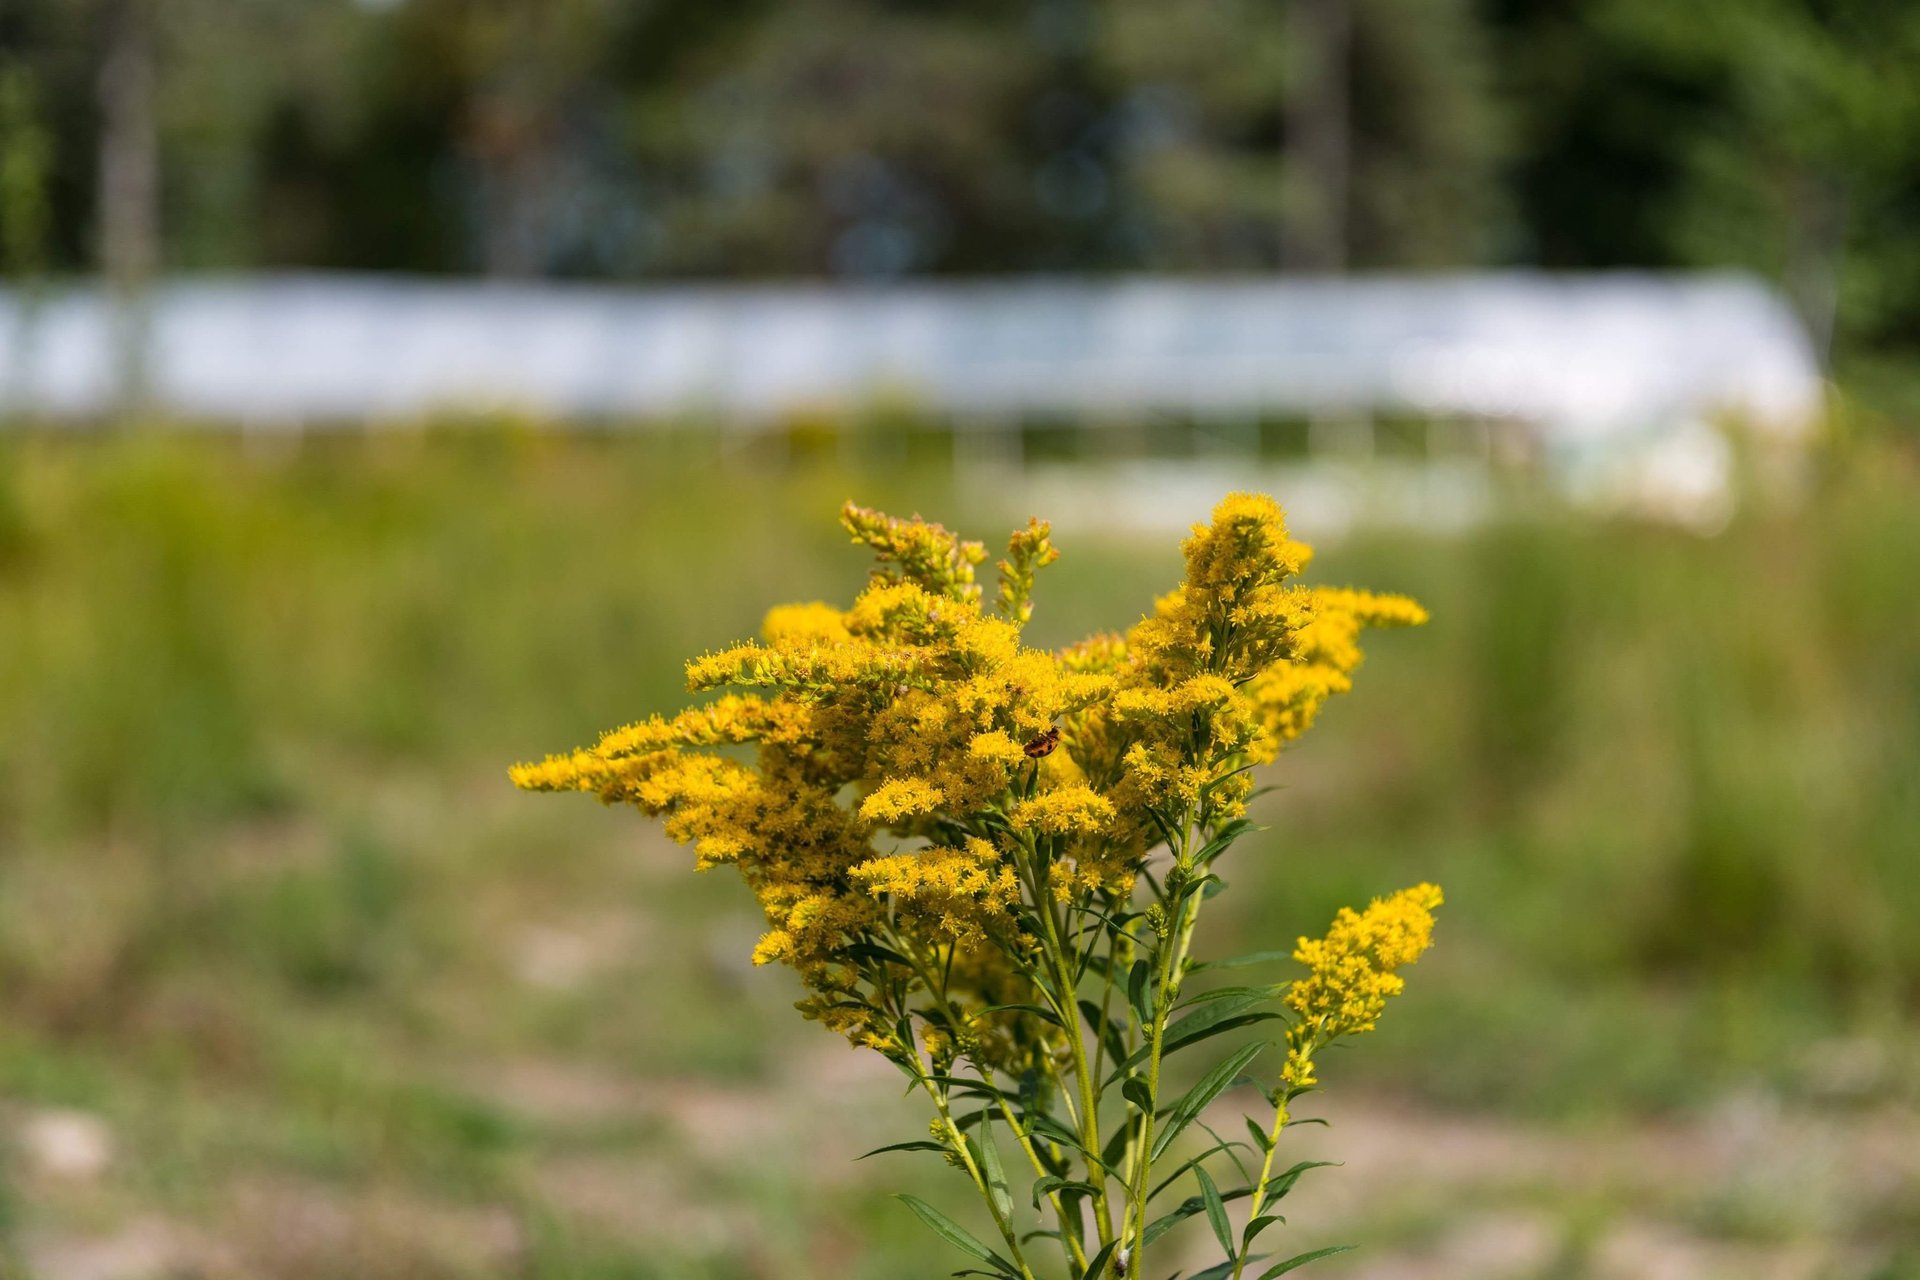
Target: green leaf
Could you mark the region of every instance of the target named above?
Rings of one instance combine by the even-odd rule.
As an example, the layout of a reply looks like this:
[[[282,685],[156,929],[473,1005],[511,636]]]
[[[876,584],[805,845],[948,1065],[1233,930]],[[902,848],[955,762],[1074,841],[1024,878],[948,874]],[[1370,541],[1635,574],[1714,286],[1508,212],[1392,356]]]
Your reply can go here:
[[[1023,1116],[1030,1132],[1043,1137],[1048,1141],[1062,1144],[1086,1153],[1078,1135],[1053,1116],[1042,1111],[1027,1111]]]
[[[1285,1223],[1285,1218],[1279,1215],[1263,1214],[1250,1220],[1242,1232],[1242,1249],[1249,1247],[1254,1239],[1269,1226],[1278,1223]]]
[[[1303,1161],[1296,1164],[1271,1181],[1268,1202],[1275,1202],[1286,1196],[1304,1173],[1311,1169],[1321,1167],[1335,1167],[1341,1162],[1327,1161]]]
[[[1011,1003],[988,1006],[978,1011],[981,1016],[1002,1012],[1018,1012],[1030,1014],[1056,1027],[1064,1027],[1058,1015],[1043,1006],[1029,1003]]]
[[[1058,1192],[1064,1196],[1069,1193],[1091,1195],[1097,1190],[1089,1182],[1072,1180],[1056,1176],[1047,1176],[1036,1181],[1032,1190],[1032,1206],[1038,1211],[1041,1197]]]
[[[976,1079],[938,1075],[928,1075],[927,1080],[949,1090],[959,1091],[974,1096],[996,1099],[1005,1099],[1011,1103],[1019,1101],[1017,1096]]]
[[[1245,1007],[1280,995],[1286,988],[1285,984],[1268,984],[1260,986],[1241,985],[1218,988],[1198,993],[1184,999],[1177,1007],[1186,1008],[1213,1001],[1232,998],[1247,997],[1239,1007]]]
[[[1229,1144],[1217,1142],[1215,1146],[1210,1147],[1182,1164],[1151,1190],[1147,1196],[1150,1203],[1187,1172],[1213,1156],[1229,1150]]]
[[[1148,1083],[1143,1077],[1134,1076],[1127,1079],[1122,1086],[1123,1097],[1143,1113],[1150,1112],[1155,1108]]]
[[[1117,1239],[1108,1243],[1089,1259],[1085,1270],[1082,1274],[1082,1280],[1098,1280],[1104,1273],[1108,1263],[1120,1242]]]
[[[1241,1048],[1203,1077],[1171,1108],[1172,1120],[1156,1137],[1150,1157],[1155,1160],[1213,1099],[1230,1087],[1243,1069],[1268,1046],[1263,1043],[1255,1043]]]
[[[1207,1001],[1173,1022],[1163,1035],[1162,1058],[1217,1035],[1249,1025],[1282,1017],[1277,1011],[1245,1012],[1269,998],[1264,994],[1241,994]],[[1143,1047],[1117,1066],[1109,1081],[1146,1060],[1151,1054],[1151,1044]]]
[[[1009,1276],[1018,1277],[1019,1271],[1009,1262],[928,1203],[911,1194],[899,1193],[894,1197],[903,1202],[931,1229],[948,1242],[976,1259],[991,1264]]]
[[[1220,877],[1211,873],[1210,873],[1181,882],[1175,898],[1176,903],[1183,904],[1197,893],[1211,896],[1209,890],[1212,885],[1225,885]]]
[[[1147,1224],[1142,1233],[1141,1238],[1143,1243],[1150,1244],[1185,1219],[1203,1211],[1205,1207],[1204,1198],[1192,1195],[1170,1212]],[[1222,1203],[1249,1196],[1251,1191],[1244,1188],[1221,1194]]]
[[[1153,1010],[1148,1001],[1150,969],[1147,959],[1142,958],[1135,961],[1128,975],[1127,986],[1128,1001],[1142,1025],[1150,1025],[1153,1020]]]
[[[1190,972],[1198,972],[1209,969],[1223,969],[1245,967],[1291,959],[1292,951],[1288,950],[1267,950],[1250,953],[1226,959],[1202,962],[1193,966]]]
[[[918,1140],[892,1144],[873,1149],[856,1158],[856,1162],[877,1154],[900,1151],[938,1151],[944,1153],[950,1150],[946,1144],[928,1140]]]
[[[1103,1167],[1110,1172],[1119,1165],[1126,1152],[1132,1126],[1125,1124],[1115,1126],[1115,1131],[1108,1141],[1099,1158]]]
[[[976,1146],[979,1153],[983,1173],[988,1183],[991,1202],[1002,1221],[1011,1221],[1013,1205],[1007,1180],[993,1136],[990,1121],[983,1124]]]
[[[1194,1275],[1190,1280],[1221,1280],[1231,1274],[1235,1263],[1230,1261],[1216,1265]],[[1255,1258],[1249,1258],[1248,1261],[1255,1261]],[[1263,1258],[1268,1255],[1258,1255]]]
[[[1266,1130],[1259,1125],[1250,1117],[1245,1117],[1245,1122],[1248,1130],[1255,1142],[1257,1148],[1264,1154],[1271,1150],[1273,1146],[1273,1140]]]
[[[1316,1260],[1351,1250],[1354,1246],[1341,1245],[1324,1248],[1301,1254],[1282,1262],[1262,1273],[1258,1280],[1270,1280]]]
[[[1233,1244],[1231,1225],[1228,1219],[1218,1188],[1203,1166],[1196,1166],[1194,1172],[1201,1191],[1207,1217],[1217,1239],[1230,1261],[1235,1257],[1236,1251]]]
[[[846,954],[852,959],[876,959],[905,968],[911,968],[911,962],[903,955],[896,951],[875,943],[863,942],[850,945],[846,950]]]
[[[1257,829],[1253,823],[1246,819],[1237,819],[1221,829],[1196,855],[1196,861],[1203,863],[1211,862],[1245,834]],[[1239,769],[1208,784],[1208,791],[1222,784],[1245,769]]]
[[[1077,1003],[1090,1028],[1100,1037],[1108,1055],[1116,1062],[1127,1056],[1119,1027],[1103,1015],[1101,1008],[1090,1000],[1082,999]]]
[[[1209,1135],[1221,1149],[1226,1152],[1240,1174],[1243,1182],[1250,1186],[1254,1180],[1238,1156],[1237,1151],[1246,1149],[1246,1144],[1225,1139],[1203,1120],[1196,1118],[1195,1123]]]

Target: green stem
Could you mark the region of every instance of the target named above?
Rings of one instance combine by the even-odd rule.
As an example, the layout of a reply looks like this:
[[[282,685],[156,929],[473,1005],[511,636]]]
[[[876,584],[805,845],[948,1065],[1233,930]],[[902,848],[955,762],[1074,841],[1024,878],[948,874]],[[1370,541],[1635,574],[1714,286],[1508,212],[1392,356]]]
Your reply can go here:
[[[1045,878],[1037,873],[1033,880],[1034,907],[1044,924],[1043,949],[1052,965],[1059,998],[1056,1008],[1071,1030],[1069,1038],[1079,1099],[1079,1133],[1082,1144],[1091,1157],[1087,1164],[1089,1181],[1095,1188],[1096,1229],[1102,1245],[1112,1242],[1113,1235],[1105,1171],[1096,1161],[1101,1149],[1097,1087],[1088,1057],[1076,1001],[1077,990]]]
[[[1194,892],[1181,905],[1180,914],[1159,949],[1160,971],[1150,1037],[1147,1070],[1148,1104],[1141,1115],[1139,1144],[1130,1191],[1130,1223],[1136,1244],[1128,1257],[1128,1273],[1134,1275],[1142,1274],[1145,1244],[1146,1197],[1153,1157],[1154,1126],[1158,1103],[1165,1028],[1177,1000],[1186,957],[1197,918],[1201,895]],[[1190,823],[1183,823],[1175,867],[1184,875],[1192,875],[1193,868],[1187,863],[1193,830]],[[1129,1232],[1123,1228],[1123,1241]]]
[[[1289,1114],[1289,1098],[1284,1081],[1279,1088],[1274,1121],[1268,1136],[1268,1141],[1258,1180],[1255,1184],[1250,1202],[1251,1208],[1248,1218],[1250,1223],[1259,1217],[1266,1205],[1266,1198],[1271,1179],[1274,1157]],[[1244,1248],[1235,1258],[1230,1280],[1240,1280],[1247,1258]]]
[[[918,1070],[917,1052],[914,1059],[917,1079],[935,1105],[940,1120],[949,1136],[951,1147],[959,1157],[987,1207],[1024,1280],[1037,1280],[1024,1258],[1013,1224],[1001,1213],[988,1182],[974,1158],[964,1135],[953,1118],[945,1096],[924,1073]]]
[[[1081,1240],[1077,1221],[1070,1232],[1068,1212],[1058,1190],[1047,1193],[1056,1213],[1064,1244],[1077,1271],[1084,1272],[1087,1260]],[[1030,1134],[1021,1127],[1006,1099],[1002,1096],[997,1098],[998,1105],[1018,1143],[1027,1155],[1037,1175],[1041,1177],[1049,1176],[1050,1170],[1033,1145]]]
[[[1012,1222],[1001,1213],[987,1180],[975,1162],[962,1132],[953,1120],[944,1089],[937,1088],[920,1067],[918,1050],[911,1047],[916,1078],[933,1102],[953,1148],[960,1157],[1010,1250],[1024,1277],[1033,1280],[1032,1273],[1021,1254],[1017,1232]],[[943,983],[936,983],[924,958],[906,939],[897,937],[896,941],[931,995],[945,1007],[950,1024],[957,1030],[960,1024],[958,1010],[948,998]],[[990,1135],[983,1135],[982,1141],[991,1141]]]

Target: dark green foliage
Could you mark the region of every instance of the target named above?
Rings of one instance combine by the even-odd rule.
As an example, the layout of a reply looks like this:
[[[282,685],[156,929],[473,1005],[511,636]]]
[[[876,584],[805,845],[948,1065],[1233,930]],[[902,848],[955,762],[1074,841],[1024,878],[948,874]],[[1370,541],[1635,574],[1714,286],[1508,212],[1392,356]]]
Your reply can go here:
[[[180,268],[318,267],[580,278],[1141,270],[1263,270],[1281,263],[1291,227],[1327,197],[1290,157],[1290,92],[1329,60],[1279,4],[1237,0],[1182,6],[1135,0],[916,5],[879,0],[594,3],[589,0],[421,0],[383,4],[177,0],[156,10],[166,262]],[[1547,0],[1347,0],[1344,256],[1351,267],[1749,268],[1785,287],[1825,344],[1881,398],[1909,397],[1920,307],[1920,255],[1908,230],[1920,217],[1920,107],[1910,69],[1920,54],[1920,10],[1883,0],[1611,0],[1572,6]],[[0,18],[11,135],[1,238],[19,272],[93,266],[95,86],[105,0],[18,0]]]

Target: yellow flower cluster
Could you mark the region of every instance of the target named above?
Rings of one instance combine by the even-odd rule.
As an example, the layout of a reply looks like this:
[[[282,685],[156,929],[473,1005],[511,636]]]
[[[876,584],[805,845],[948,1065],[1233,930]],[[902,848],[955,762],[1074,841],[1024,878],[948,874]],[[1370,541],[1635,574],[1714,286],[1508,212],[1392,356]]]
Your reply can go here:
[[[998,562],[1000,589],[998,607],[1003,615],[1022,625],[1030,620],[1032,609],[1031,596],[1037,570],[1058,560],[1059,552],[1051,544],[1049,526],[1036,518],[1030,521],[1028,528],[1015,531],[1009,540],[1008,557]]]
[[[962,541],[939,525],[914,518],[906,521],[848,502],[842,509],[841,521],[856,543],[865,545],[876,551],[880,562],[873,575],[877,582],[915,582],[934,594],[974,600],[979,594],[972,568],[986,558],[983,543]],[[1022,560],[1022,535],[1017,534],[1009,550],[1010,559]],[[1040,526],[1039,541],[1045,543],[1046,529]]]
[[[1231,495],[1185,543],[1186,581],[1125,635],[1101,635],[1057,653],[1024,645],[1036,573],[1059,556],[1041,520],[1011,535],[991,611],[974,576],[985,550],[928,521],[897,519],[848,503],[840,517],[852,540],[877,554],[870,582],[846,610],[815,601],[770,611],[760,638],[688,662],[689,689],[716,695],[702,706],[613,730],[592,747],[512,769],[524,789],[588,792],[663,819],[670,837],[694,845],[700,867],[736,864],[768,918],[755,960],[793,965],[812,991],[802,1010],[858,1041],[901,1054],[899,1009],[883,1017],[897,983],[940,985],[942,1036],[987,1066],[1031,1061],[1059,1032],[1001,1009],[1035,1003],[1018,958],[1037,895],[1084,901],[1129,895],[1147,850],[1173,831],[1214,825],[1240,812],[1251,785],[1247,770],[1304,730],[1325,698],[1348,687],[1361,627],[1418,623],[1426,615],[1409,600],[1294,585],[1310,551],[1287,535],[1280,509],[1267,497]]]
[[[1021,888],[1013,870],[988,841],[970,837],[963,848],[930,848],[876,858],[851,868],[850,879],[876,897],[893,897],[902,910],[949,942],[985,943],[992,932],[1006,937],[1014,929],[1012,912]]]
[[[1289,1032],[1289,1058],[1282,1074],[1288,1083],[1302,1087],[1314,1083],[1312,1055],[1321,1046],[1338,1037],[1373,1031],[1388,999],[1404,991],[1404,980],[1395,970],[1415,962],[1431,944],[1434,925],[1433,911],[1444,902],[1439,887],[1424,883],[1373,902],[1363,913],[1342,907],[1323,939],[1299,938],[1293,959],[1309,968],[1308,975],[1292,983],[1283,1000],[1298,1019]]]
[[[1196,526],[1183,546],[1187,569],[1183,586],[1157,601],[1153,613],[1123,637],[1099,636],[1065,651],[1060,660],[1071,669],[1113,674],[1114,695],[1071,734],[1075,755],[1087,775],[1106,788],[1122,814],[1114,830],[1151,833],[1183,813],[1228,820],[1240,812],[1253,785],[1245,766],[1270,762],[1283,744],[1303,734],[1326,697],[1348,689],[1361,656],[1356,637],[1364,626],[1419,625],[1426,611],[1403,597],[1295,585],[1291,580],[1311,559],[1311,549],[1289,537],[1280,507],[1265,496],[1234,494],[1215,507],[1211,524]]]

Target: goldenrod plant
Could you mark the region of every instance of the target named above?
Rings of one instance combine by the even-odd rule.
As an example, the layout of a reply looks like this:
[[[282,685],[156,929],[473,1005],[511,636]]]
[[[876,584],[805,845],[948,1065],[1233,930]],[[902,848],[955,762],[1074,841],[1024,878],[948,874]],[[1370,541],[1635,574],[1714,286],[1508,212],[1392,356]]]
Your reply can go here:
[[[980,1274],[1022,1280],[1145,1276],[1156,1241],[1189,1218],[1205,1216],[1224,1258],[1193,1280],[1270,1279],[1336,1249],[1317,1249],[1273,1262],[1257,1250],[1282,1237],[1275,1207],[1313,1163],[1279,1159],[1296,1098],[1315,1086],[1318,1057],[1331,1042],[1369,1031],[1430,939],[1441,891],[1424,884],[1340,913],[1322,939],[1301,938],[1289,954],[1306,972],[1280,984],[1188,984],[1201,971],[1285,962],[1286,950],[1203,962],[1196,944],[1205,903],[1225,887],[1215,867],[1246,833],[1255,771],[1308,729],[1327,698],[1349,689],[1363,627],[1421,624],[1426,612],[1406,598],[1296,584],[1310,556],[1269,497],[1231,494],[1184,543],[1186,579],[1125,634],[1100,634],[1055,653],[1022,644],[1037,572],[1059,557],[1042,520],[1012,534],[989,608],[974,574],[986,551],[935,524],[846,505],[841,523],[879,562],[851,608],[796,603],[771,610],[760,639],[690,661],[689,689],[714,696],[698,707],[613,730],[592,747],[513,769],[514,783],[531,790],[585,791],[663,819],[669,836],[694,846],[699,868],[735,865],[768,917],[753,960],[792,966],[808,989],[799,1011],[893,1063],[933,1110],[928,1137],[880,1149],[935,1152],[972,1182],[993,1228],[986,1241],[917,1197],[900,1198]],[[1216,1132],[1215,1102],[1243,1083],[1259,1089],[1267,1108],[1231,1139]],[[1204,1070],[1172,1071],[1228,1043],[1238,1046]],[[1262,1064],[1268,1032],[1285,1056]]]

